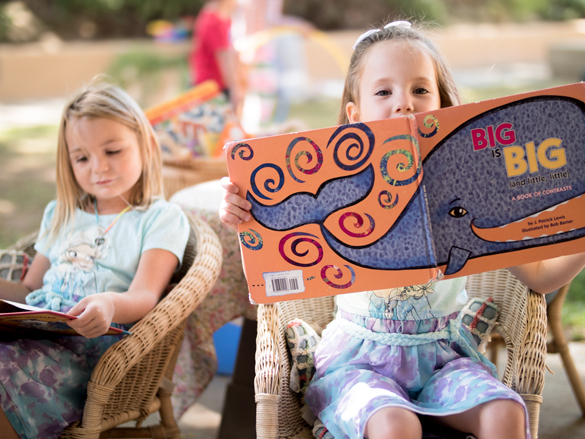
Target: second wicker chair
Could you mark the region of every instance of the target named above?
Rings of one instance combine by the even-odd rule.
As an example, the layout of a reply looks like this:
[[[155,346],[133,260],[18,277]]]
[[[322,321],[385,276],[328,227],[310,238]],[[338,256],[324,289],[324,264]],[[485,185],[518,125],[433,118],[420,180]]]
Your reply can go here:
[[[287,323],[296,318],[324,327],[332,320],[334,308],[333,296],[313,299],[292,301],[268,305],[260,305],[258,311],[258,333],[256,357],[255,395],[257,407],[256,428],[258,439],[293,438],[313,438],[310,429],[301,415],[299,395],[289,389],[290,359],[286,343],[285,332]],[[506,270],[498,270],[468,277],[467,288],[469,296],[483,298],[492,297],[500,310],[497,329],[505,340],[508,356],[503,383],[520,394],[528,406],[531,435],[536,439],[538,432],[538,422],[544,378],[546,347],[546,304],[542,295],[531,291]]]
[[[132,328],[132,334],[122,339],[107,350],[92,373],[82,420],[71,425],[62,434],[62,438],[152,437],[179,439],[180,432],[174,417],[170,401],[173,371],[183,336],[185,320],[205,297],[215,282],[221,268],[222,248],[215,233],[202,219],[190,217],[192,236],[190,240],[195,246],[187,247],[183,265],[190,267],[178,284],[160,301],[156,307]],[[31,253],[36,233],[12,245],[12,249]],[[141,423],[150,413],[160,411],[160,425],[141,428]],[[136,428],[113,428],[132,419],[138,422]]]

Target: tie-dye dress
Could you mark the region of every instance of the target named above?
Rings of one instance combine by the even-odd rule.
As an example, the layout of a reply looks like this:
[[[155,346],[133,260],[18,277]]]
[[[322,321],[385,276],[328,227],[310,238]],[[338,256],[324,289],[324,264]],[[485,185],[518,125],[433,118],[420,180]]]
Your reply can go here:
[[[381,408],[392,406],[402,407],[422,415],[442,416],[461,413],[483,403],[496,399],[511,399],[525,406],[520,396],[496,379],[494,365],[475,350],[476,345],[468,331],[459,324],[458,316],[468,299],[465,289],[466,277],[409,287],[341,295],[336,297],[338,309],[336,319],[327,326],[315,355],[316,373],[308,388],[305,397],[310,408],[321,420],[336,439],[354,439],[363,437],[365,426],[371,415]],[[436,340],[408,346],[402,340],[419,333],[429,337],[440,332]],[[527,421],[525,437],[530,438]]]
[[[35,249],[49,259],[51,267],[44,275],[42,288],[29,294],[26,298],[28,304],[65,313],[83,297],[103,291],[123,292],[128,290],[143,252],[155,248],[169,250],[181,261],[189,233],[188,219],[178,206],[159,200],[146,211],[133,210],[125,213],[108,233],[103,232],[118,215],[95,215],[77,209],[72,230],[64,231],[54,243],[48,243],[45,232],[54,214],[55,202],[51,202],[45,211],[40,233]],[[103,336],[91,339],[79,336],[51,337],[43,339],[24,339],[10,340],[10,336],[0,333],[0,406],[19,436],[28,439],[51,439],[59,437],[66,426],[81,418],[86,396],[86,388],[92,372],[103,353],[122,336]],[[126,329],[122,325],[111,324]]]

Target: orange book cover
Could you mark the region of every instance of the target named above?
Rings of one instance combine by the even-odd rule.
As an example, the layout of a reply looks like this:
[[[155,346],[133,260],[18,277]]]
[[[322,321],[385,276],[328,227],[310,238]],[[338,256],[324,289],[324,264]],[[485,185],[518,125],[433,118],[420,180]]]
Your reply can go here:
[[[583,251],[585,240],[585,90],[585,84],[581,83],[423,113],[403,118],[355,124],[237,142],[226,145],[230,180],[241,188],[243,196],[251,202],[253,220],[238,226],[243,260],[252,302],[264,303],[421,284],[437,278],[458,277]]]

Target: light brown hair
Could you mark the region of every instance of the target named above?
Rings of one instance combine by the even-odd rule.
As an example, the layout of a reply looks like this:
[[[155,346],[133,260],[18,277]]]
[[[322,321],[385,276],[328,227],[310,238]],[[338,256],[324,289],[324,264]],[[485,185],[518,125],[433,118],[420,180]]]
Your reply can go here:
[[[64,108],[59,127],[56,170],[57,200],[55,212],[48,234],[50,240],[55,239],[62,228],[72,222],[75,210],[79,208],[83,209],[93,198],[83,190],[76,180],[71,165],[65,133],[68,125],[72,120],[80,118],[108,118],[124,125],[136,132],[142,163],[142,174],[132,189],[128,201],[134,208],[145,209],[156,199],[163,197],[161,154],[157,138],[150,124],[139,105],[123,89],[104,81],[102,77],[97,77],[86,87],[73,96]]]
[[[359,82],[364,63],[371,48],[377,43],[385,41],[400,41],[426,52],[430,57],[435,68],[441,108],[459,105],[461,100],[459,93],[444,57],[423,30],[419,24],[415,24],[410,28],[399,26],[391,26],[385,29],[383,28],[362,40],[355,48],[350,61],[350,65],[346,77],[340,110],[337,124],[342,125],[350,123],[346,111],[347,103],[352,102],[359,106]]]

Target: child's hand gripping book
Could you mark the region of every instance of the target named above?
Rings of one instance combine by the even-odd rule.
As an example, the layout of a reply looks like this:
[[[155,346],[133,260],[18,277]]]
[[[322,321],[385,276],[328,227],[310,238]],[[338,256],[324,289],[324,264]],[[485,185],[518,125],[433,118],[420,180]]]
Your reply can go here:
[[[457,277],[583,251],[585,243],[585,99],[585,84],[577,84],[433,111],[403,118],[356,124],[231,143],[226,153],[230,177],[251,204],[253,220],[239,225],[241,250],[252,301],[260,303],[421,284],[442,277]]]
[[[11,333],[23,331],[27,334],[38,331],[47,331],[64,335],[74,336],[79,334],[64,322],[78,318],[78,317],[33,306],[0,299],[0,332],[7,331]],[[110,327],[108,331],[104,335],[117,335],[122,334],[127,335],[132,333],[118,328]]]

